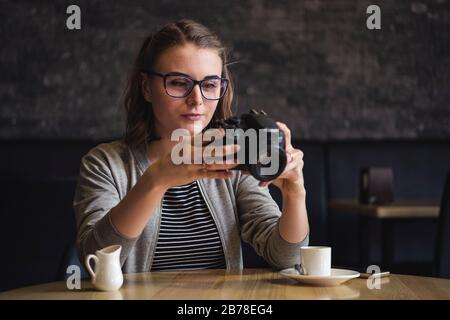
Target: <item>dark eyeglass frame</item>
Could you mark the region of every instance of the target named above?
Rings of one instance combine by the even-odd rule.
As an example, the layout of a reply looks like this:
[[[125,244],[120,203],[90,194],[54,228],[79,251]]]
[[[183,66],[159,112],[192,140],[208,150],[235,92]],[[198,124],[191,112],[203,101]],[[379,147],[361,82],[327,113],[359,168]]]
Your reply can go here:
[[[196,84],[200,85],[199,86],[202,97],[208,100],[220,100],[225,94],[227,90],[229,85],[229,81],[228,79],[216,76],[207,77],[202,80],[197,80],[193,79],[185,74],[177,72],[170,72],[166,74],[159,73],[154,71],[144,71],[147,75],[151,76],[152,75],[160,77],[163,79],[164,88],[168,96],[175,98],[184,98],[190,95]],[[193,84],[190,90],[186,92],[186,94],[182,96],[174,96],[170,94],[167,90],[166,84],[166,80],[168,76],[179,76],[188,79],[193,82]],[[223,81],[226,85],[224,90],[219,98],[210,99],[205,96],[203,92],[202,85],[204,81],[213,80],[211,79],[215,79]]]

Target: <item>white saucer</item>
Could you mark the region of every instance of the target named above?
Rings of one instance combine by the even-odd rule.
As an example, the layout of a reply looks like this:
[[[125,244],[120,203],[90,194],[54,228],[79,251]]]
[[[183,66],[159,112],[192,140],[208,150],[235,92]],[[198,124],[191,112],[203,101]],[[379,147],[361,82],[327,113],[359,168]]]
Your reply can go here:
[[[307,284],[315,285],[320,286],[336,286],[341,284],[349,280],[359,277],[361,273],[351,270],[331,268],[331,276],[316,276],[304,275],[300,274],[296,269],[292,268],[288,268],[280,271],[280,274],[285,277]]]

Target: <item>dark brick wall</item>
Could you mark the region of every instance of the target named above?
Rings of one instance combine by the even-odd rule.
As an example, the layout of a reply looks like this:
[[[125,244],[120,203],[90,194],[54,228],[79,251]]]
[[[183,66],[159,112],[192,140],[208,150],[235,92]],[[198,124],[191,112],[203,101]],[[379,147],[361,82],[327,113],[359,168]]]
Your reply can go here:
[[[241,62],[232,67],[237,83],[237,107],[241,113],[251,106],[263,108],[290,126],[296,138],[320,140],[355,138],[396,138],[448,138],[450,134],[450,0],[399,1],[351,0],[327,1],[323,0],[249,1],[16,1],[1,0],[0,5],[0,138],[31,138],[106,139],[121,135],[124,127],[119,99],[127,72],[143,38],[162,24],[176,18],[187,17],[199,20],[218,32],[234,49],[234,58]],[[77,3],[82,9],[82,31],[70,31],[65,28],[66,6]],[[366,9],[369,4],[379,4],[382,12],[382,30],[368,31],[365,24]]]

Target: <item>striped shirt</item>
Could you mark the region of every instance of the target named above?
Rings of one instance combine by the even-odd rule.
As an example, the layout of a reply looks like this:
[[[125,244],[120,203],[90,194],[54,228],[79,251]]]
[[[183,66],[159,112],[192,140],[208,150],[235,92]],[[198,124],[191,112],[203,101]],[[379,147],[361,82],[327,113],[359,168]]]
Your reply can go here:
[[[222,246],[217,227],[207,206],[200,192],[197,181],[188,184],[171,188],[167,190],[164,196],[162,206],[162,213],[159,233],[152,266],[151,271],[162,270],[202,269],[213,268],[226,268],[225,260]]]

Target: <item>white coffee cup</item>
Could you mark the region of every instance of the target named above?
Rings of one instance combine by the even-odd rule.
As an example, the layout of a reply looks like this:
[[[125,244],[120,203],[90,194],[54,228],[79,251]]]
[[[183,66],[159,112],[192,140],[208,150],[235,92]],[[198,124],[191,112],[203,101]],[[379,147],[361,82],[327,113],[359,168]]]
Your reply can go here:
[[[301,263],[301,267],[304,275],[319,276],[331,276],[331,247],[317,246],[308,246],[306,247],[300,247]]]

